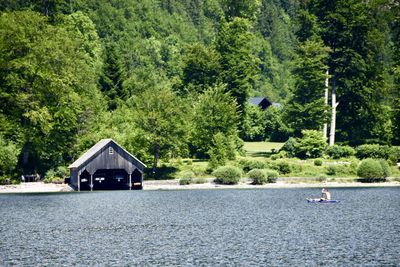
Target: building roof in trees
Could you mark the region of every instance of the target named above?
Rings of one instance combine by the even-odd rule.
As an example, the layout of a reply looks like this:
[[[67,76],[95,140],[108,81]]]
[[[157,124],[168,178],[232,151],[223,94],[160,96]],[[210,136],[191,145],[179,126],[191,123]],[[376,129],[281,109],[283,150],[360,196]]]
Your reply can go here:
[[[102,150],[106,147],[111,143],[115,144],[117,146],[126,153],[126,155],[142,166],[140,167],[146,167],[146,165],[130,153],[123,148],[117,143],[112,139],[102,139],[92,147],[88,150],[80,157],[67,168],[72,169],[78,168],[76,169],[78,169],[83,165],[90,161],[102,152]]]
[[[258,106],[262,109],[264,110],[270,106],[271,104],[272,106],[272,102],[270,101],[265,97],[251,97],[248,102],[253,105]]]

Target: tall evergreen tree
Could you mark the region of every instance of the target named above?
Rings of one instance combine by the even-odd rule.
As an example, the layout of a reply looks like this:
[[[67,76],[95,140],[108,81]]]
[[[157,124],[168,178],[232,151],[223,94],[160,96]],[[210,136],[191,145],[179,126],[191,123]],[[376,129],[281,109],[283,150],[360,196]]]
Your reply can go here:
[[[108,99],[108,108],[111,110],[115,110],[120,102],[127,99],[129,95],[127,91],[123,86],[123,82],[125,77],[122,64],[115,46],[111,42],[105,50],[105,57],[103,71],[100,80],[101,89],[105,95]]]
[[[330,47],[332,51],[329,60],[329,71],[332,76],[332,85],[337,92],[339,102],[337,119],[338,139],[342,141],[348,141],[354,144],[373,141],[388,142],[391,138],[391,121],[387,114],[384,100],[387,95],[387,43],[388,29],[386,21],[379,19],[378,13],[381,6],[374,1],[344,0],[325,1],[315,0],[311,2],[311,12],[317,15],[322,31],[322,38],[326,46]]]
[[[326,76],[326,70],[328,69],[327,62],[329,49],[323,45],[322,41],[317,39],[315,40],[311,39],[306,41],[300,45],[297,58],[295,59],[294,76],[295,74],[296,84],[293,93],[286,107],[285,115],[290,127],[294,130],[295,135],[300,136],[302,130],[306,129],[311,130],[321,130],[324,122],[326,121],[327,107],[324,103],[324,84]]]
[[[251,26],[248,20],[240,18],[235,18],[232,22],[224,23],[221,28],[216,44],[216,48],[220,55],[220,61],[221,69],[220,80],[228,85],[226,89],[230,92],[232,96],[236,98],[240,112],[244,112],[244,107],[247,100],[252,89],[259,70],[259,60],[253,53],[251,45],[254,36],[251,32]]]

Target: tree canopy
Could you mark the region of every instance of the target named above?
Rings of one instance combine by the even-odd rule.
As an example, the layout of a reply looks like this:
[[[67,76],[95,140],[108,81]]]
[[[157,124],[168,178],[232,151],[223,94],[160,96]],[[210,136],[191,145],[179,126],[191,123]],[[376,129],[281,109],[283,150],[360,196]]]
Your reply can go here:
[[[240,137],[249,140],[285,140],[291,136],[300,136],[303,130],[321,131],[324,123],[329,124],[330,107],[324,103],[325,78],[329,77],[329,91],[336,91],[337,101],[336,130],[338,142],[354,145],[368,143],[399,144],[400,115],[400,8],[396,1],[384,0],[334,0],[330,1],[268,0],[235,1],[229,0],[178,0],[158,1],[149,0],[17,1],[0,1],[0,134],[2,143],[16,152],[17,165],[12,154],[8,161],[13,173],[45,172],[59,165],[66,165],[101,138],[114,138],[148,163],[177,156],[212,157],[216,164],[231,156],[240,143]],[[248,101],[251,96],[263,96],[276,104],[264,111],[249,107]]]

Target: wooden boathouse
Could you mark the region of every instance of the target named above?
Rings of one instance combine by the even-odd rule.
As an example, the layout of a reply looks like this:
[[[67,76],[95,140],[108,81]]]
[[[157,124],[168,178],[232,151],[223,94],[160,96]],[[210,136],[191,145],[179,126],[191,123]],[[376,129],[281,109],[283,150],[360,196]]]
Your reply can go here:
[[[70,185],[78,191],[84,190],[88,191],[99,190],[106,190],[143,189],[143,173],[146,165],[119,145],[113,139],[102,139],[68,167],[70,170]]]

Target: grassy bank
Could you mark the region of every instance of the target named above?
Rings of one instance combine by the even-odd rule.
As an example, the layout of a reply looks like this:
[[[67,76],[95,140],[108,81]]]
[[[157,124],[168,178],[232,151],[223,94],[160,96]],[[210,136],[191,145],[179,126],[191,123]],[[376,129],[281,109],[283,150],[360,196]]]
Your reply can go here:
[[[248,178],[247,173],[253,169],[259,169],[274,170],[278,171],[279,175],[278,181],[289,184],[304,183],[317,183],[326,182],[349,183],[357,182],[357,167],[361,160],[354,157],[335,160],[322,158],[316,159],[301,160],[297,158],[282,158],[276,157],[276,152],[282,147],[283,143],[259,142],[245,142],[244,147],[245,152],[243,156],[238,156],[236,160],[226,164],[236,166],[243,171],[242,181]],[[209,166],[208,161],[195,159],[185,159],[177,158],[161,164],[158,177],[160,179],[178,179],[190,177],[195,181],[199,183],[204,182],[203,178],[213,178],[212,170]],[[390,166],[392,176],[387,179],[394,182],[400,181],[400,169],[396,166]],[[147,179],[153,179],[149,176]]]

